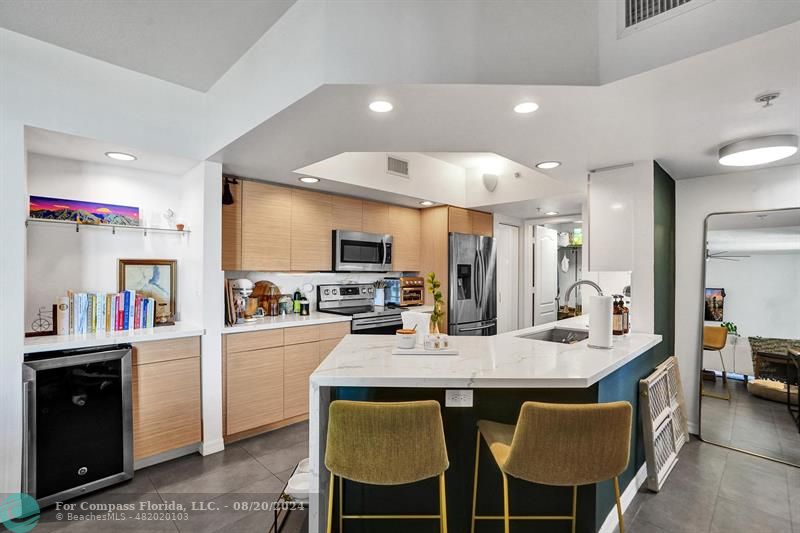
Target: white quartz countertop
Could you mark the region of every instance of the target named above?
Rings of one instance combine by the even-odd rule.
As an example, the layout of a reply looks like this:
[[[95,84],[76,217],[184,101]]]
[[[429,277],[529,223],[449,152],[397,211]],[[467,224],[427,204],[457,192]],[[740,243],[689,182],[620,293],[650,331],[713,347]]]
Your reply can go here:
[[[35,353],[58,350],[74,349],[101,346],[113,344],[156,341],[204,335],[204,329],[193,325],[179,322],[174,325],[123,331],[106,332],[98,334],[70,335],[27,337],[24,342],[24,353]]]
[[[265,317],[252,322],[230,326],[223,328],[223,334],[227,334],[293,327],[340,322],[350,322],[352,317],[315,311],[310,311],[310,315],[302,316],[298,314],[292,314],[270,317]]]
[[[554,328],[587,329],[588,316],[582,316],[490,337],[450,337],[450,344],[460,352],[457,356],[434,355],[391,355],[395,340],[394,336],[376,335],[347,335],[310,377],[313,386],[417,387],[500,388],[585,388],[597,382],[661,342],[661,335],[636,333],[614,338],[613,349],[589,348],[587,340],[570,345],[519,338],[518,336]]]

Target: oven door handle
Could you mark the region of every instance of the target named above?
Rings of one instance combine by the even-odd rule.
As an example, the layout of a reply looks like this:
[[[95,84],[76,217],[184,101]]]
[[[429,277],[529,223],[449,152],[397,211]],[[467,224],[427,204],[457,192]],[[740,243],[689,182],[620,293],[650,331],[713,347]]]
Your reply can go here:
[[[353,322],[352,327],[351,325],[353,331],[359,331],[367,329],[372,329],[384,326],[390,326],[395,325],[399,328],[403,327],[402,326],[402,320],[393,319],[389,320],[383,319],[385,320],[371,321],[365,321]]]

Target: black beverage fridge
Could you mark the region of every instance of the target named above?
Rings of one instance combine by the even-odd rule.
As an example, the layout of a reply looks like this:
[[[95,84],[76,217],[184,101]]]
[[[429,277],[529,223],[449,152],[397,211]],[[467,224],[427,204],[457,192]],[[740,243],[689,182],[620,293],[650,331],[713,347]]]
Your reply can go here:
[[[23,403],[24,411],[23,490],[35,497],[42,507],[133,478],[132,406],[131,391],[131,348],[128,344],[93,348],[40,353],[26,355],[23,364]]]

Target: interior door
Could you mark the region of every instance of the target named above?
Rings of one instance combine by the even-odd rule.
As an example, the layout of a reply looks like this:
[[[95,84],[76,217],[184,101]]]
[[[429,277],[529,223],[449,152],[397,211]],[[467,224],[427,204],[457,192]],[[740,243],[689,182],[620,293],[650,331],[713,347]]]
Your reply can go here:
[[[557,306],[556,299],[558,287],[557,270],[558,257],[557,236],[557,230],[535,225],[534,232],[533,263],[534,267],[533,276],[534,283],[533,298],[533,324],[537,325],[557,321]]]
[[[519,227],[499,223],[496,237],[497,243],[497,272],[498,332],[501,333],[518,329],[519,279],[518,270],[519,262]]]

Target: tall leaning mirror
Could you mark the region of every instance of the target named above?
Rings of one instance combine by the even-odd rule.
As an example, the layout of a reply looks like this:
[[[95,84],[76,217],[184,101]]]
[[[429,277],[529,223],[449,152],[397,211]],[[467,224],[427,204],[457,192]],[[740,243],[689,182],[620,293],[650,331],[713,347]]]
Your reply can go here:
[[[800,400],[798,396],[798,375],[800,371],[800,208],[784,210],[712,214],[705,220],[706,245],[704,270],[701,367],[700,430],[702,440],[800,466]]]

